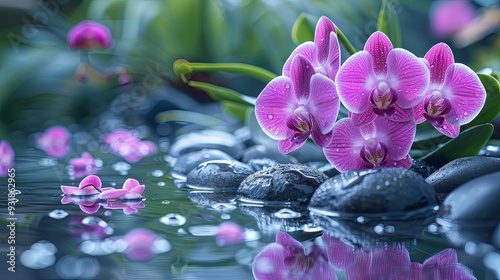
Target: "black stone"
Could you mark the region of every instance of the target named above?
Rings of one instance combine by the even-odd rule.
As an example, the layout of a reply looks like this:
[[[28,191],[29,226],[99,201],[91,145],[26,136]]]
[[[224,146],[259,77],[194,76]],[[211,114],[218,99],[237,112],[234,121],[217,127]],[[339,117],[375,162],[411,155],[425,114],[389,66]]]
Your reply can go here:
[[[445,234],[452,243],[459,245],[469,241],[477,241],[485,243],[490,243],[495,229],[498,225],[500,220],[500,205],[499,201],[500,195],[500,172],[495,172],[474,179],[462,185],[450,193],[443,202],[438,213],[437,221],[445,230]]]
[[[340,174],[340,172],[335,168],[330,163],[321,161],[316,161],[312,162],[305,163],[305,165],[306,165],[316,169],[322,172],[330,178]]]
[[[430,185],[434,187],[440,201],[441,201],[452,191],[461,185],[475,178],[494,172],[500,171],[500,158],[481,156],[473,156],[471,157],[467,157],[459,158],[448,163],[426,178],[426,180]]]
[[[202,149],[204,150],[192,152],[181,155],[176,161],[171,171],[172,176],[176,178],[185,178],[190,171],[195,168],[200,164],[212,160],[236,160],[226,153],[219,150],[209,149]]]
[[[186,186],[191,188],[200,189],[236,190],[242,181],[254,172],[245,164],[235,160],[211,160],[213,161],[208,161],[201,164],[197,167],[189,172],[186,179]]]
[[[493,245],[498,249],[500,249],[500,222],[499,222],[493,235],[492,242]]]
[[[429,207],[432,208],[437,204],[435,192],[431,186],[425,182],[424,178],[415,172],[400,168],[383,168],[363,171],[351,171],[341,174],[329,179],[320,186],[311,199],[310,207],[321,211],[345,213],[350,214],[396,214],[400,215],[406,212]]]
[[[263,158],[259,159],[250,159],[247,163],[248,166],[255,172],[274,166],[278,164],[278,162],[272,159],[266,158]]]
[[[244,180],[241,184],[238,190],[238,199],[241,201],[253,201],[257,203],[272,204],[280,204],[280,203],[304,205],[308,203],[313,193],[328,177],[323,173],[313,168],[300,164],[279,164],[270,168],[264,169],[253,174]]]
[[[234,135],[223,131],[215,130],[201,130],[203,131],[198,131],[187,133],[175,139],[168,152],[170,157],[177,158],[184,154],[205,149],[216,149],[224,152],[235,158],[239,158],[241,152],[244,148],[244,144]]]
[[[434,166],[429,164],[423,160],[417,159],[413,159],[412,164],[412,168],[411,166],[410,170],[415,172],[421,175],[425,178],[426,178],[436,171],[437,171],[437,168]]]

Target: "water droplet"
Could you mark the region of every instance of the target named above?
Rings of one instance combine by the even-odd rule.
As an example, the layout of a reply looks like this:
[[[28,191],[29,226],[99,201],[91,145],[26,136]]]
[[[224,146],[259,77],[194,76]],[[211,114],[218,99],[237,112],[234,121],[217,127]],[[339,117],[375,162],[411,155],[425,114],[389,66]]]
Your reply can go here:
[[[391,225],[387,225],[384,227],[384,231],[388,233],[394,233],[395,231],[395,227]]]
[[[290,84],[286,83],[285,86],[286,89],[289,89],[290,88]]]
[[[156,170],[152,171],[152,176],[156,177],[160,177],[164,175],[164,172],[160,170]]]
[[[162,187],[166,185],[165,182],[161,181],[156,184],[161,187]]]
[[[160,203],[165,204],[170,204],[170,201],[168,200],[164,200]]]
[[[383,235],[384,231],[384,226],[383,224],[379,224],[377,225],[373,228],[374,232],[380,235]]]
[[[226,213],[225,213],[221,215],[221,219],[228,220],[231,218],[231,215],[230,215]]]
[[[268,117],[267,115],[268,119],[272,120],[274,117],[272,114],[268,114]]]
[[[384,184],[385,186],[389,186],[390,184],[390,182],[389,181],[385,181]]]
[[[357,217],[356,221],[361,224],[362,224],[366,221],[365,217],[361,216]]]
[[[183,216],[179,214],[174,213],[170,213],[160,218],[160,222],[166,225],[173,226],[180,226],[185,224],[186,222],[186,218]]]
[[[466,116],[469,114],[466,112],[464,112],[463,115]]]
[[[236,204],[226,203],[218,203],[211,206],[211,207],[219,211],[224,211],[222,212],[228,211],[226,212],[231,211],[237,208],[235,205]]]
[[[273,216],[278,217],[276,218],[287,219],[296,218],[301,217],[301,213],[293,211],[293,210],[285,208],[282,209],[274,213],[273,212]]]
[[[46,157],[39,160],[39,165],[47,167],[53,166],[57,165],[57,160],[53,158],[47,157]]]
[[[65,211],[60,209],[57,209],[52,211],[47,215],[50,217],[56,219],[62,219],[68,216],[68,212]]]

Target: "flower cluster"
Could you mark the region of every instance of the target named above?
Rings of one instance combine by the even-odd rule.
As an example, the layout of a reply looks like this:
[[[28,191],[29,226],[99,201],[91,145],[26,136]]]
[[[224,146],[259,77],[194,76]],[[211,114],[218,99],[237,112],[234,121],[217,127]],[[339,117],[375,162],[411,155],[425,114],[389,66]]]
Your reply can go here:
[[[111,133],[104,135],[102,139],[103,143],[110,146],[111,151],[116,155],[123,157],[127,162],[134,163],[140,161],[144,157],[146,157],[155,154],[157,150],[156,144],[150,141],[145,141],[140,139],[135,132],[121,129],[117,129]]]
[[[61,189],[65,195],[61,201],[62,204],[66,204],[72,202],[79,205],[81,210],[88,214],[92,214],[97,212],[101,206],[107,209],[123,209],[125,214],[130,214],[138,212],[137,208],[143,208],[142,193],[144,192],[145,186],[140,184],[136,179],[129,178],[124,183],[122,189],[116,189],[112,187],[106,187],[102,188],[102,183],[99,177],[95,175],[89,175],[82,180],[78,187],[61,185]]]
[[[467,66],[455,62],[451,49],[443,42],[432,47],[422,59],[404,49],[394,48],[390,40],[384,33],[377,31],[368,38],[363,50],[351,55],[341,66],[340,61],[340,50],[335,26],[331,20],[323,16],[317,23],[314,41],[301,44],[292,53],[284,65],[282,75],[274,79],[265,87],[256,100],[255,114],[262,129],[270,137],[278,141],[279,152],[288,153],[302,146],[310,136],[315,144],[323,149],[327,159],[340,171],[388,166],[409,168],[412,163],[409,154],[416,132],[416,124],[427,121],[443,134],[453,138],[459,135],[461,125],[467,124],[475,118],[483,106],[486,98],[486,92],[477,75]],[[337,120],[341,103],[349,112],[348,118]]]
[[[337,279],[335,271],[344,271],[348,279],[409,279],[413,280],[430,279],[456,279],[471,280],[476,279],[470,269],[458,263],[457,255],[455,249],[445,249],[421,263],[411,262],[409,252],[404,246],[398,247],[381,247],[369,249],[354,248],[346,244],[339,239],[324,233],[321,239],[322,246],[313,244],[309,253],[305,253],[304,246],[285,232],[278,232],[276,236],[276,243],[268,244],[255,258],[253,264],[253,273],[255,278],[260,280],[269,279]]]

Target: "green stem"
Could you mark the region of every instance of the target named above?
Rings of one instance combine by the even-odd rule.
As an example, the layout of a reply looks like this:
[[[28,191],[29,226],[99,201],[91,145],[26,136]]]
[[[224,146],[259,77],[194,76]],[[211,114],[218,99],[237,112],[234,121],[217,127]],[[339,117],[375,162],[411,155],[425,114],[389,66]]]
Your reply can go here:
[[[268,82],[277,76],[277,75],[269,71],[259,67],[247,64],[239,63],[191,63],[183,59],[178,59],[180,60],[175,61],[173,66],[174,68],[174,72],[181,77],[184,82],[187,82],[185,75],[190,74],[194,72],[211,71],[222,71],[245,74],[263,81]]]
[[[343,33],[338,27],[336,27],[337,35],[339,39],[340,43],[342,43],[342,44],[350,54],[351,55],[352,55],[357,52],[356,50],[347,38]]]

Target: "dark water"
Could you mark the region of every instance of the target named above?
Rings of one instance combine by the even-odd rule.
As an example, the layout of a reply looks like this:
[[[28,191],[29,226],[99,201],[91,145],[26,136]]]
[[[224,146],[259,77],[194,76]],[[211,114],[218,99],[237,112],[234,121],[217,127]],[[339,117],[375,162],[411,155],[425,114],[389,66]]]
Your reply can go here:
[[[85,214],[75,203],[61,204],[61,185],[78,185],[81,179],[70,180],[66,170],[66,160],[57,161],[44,156],[43,152],[35,149],[17,151],[15,168],[16,202],[14,216],[7,215],[7,178],[0,178],[2,188],[0,193],[1,219],[2,224],[0,246],[2,256],[0,264],[0,279],[241,279],[253,279],[251,267],[253,259],[263,246],[274,241],[276,230],[291,230],[298,225],[287,224],[286,220],[273,219],[241,207],[234,203],[217,203],[206,197],[191,200],[187,194],[187,190],[176,186],[168,171],[165,152],[160,152],[137,163],[129,165],[118,157],[105,153],[94,153],[94,157],[101,158],[103,165],[97,173],[104,185],[119,188],[127,178],[134,178],[146,186],[144,194],[144,208],[138,208],[138,213],[127,215],[120,209],[100,209],[94,214]],[[137,228],[146,229],[157,235],[160,241],[145,259],[135,260],[120,248],[120,238]],[[446,248],[452,247],[444,238],[432,233],[425,233],[420,239],[406,242],[412,261],[421,263],[430,256]],[[220,246],[215,235],[218,226],[225,221],[233,221],[245,229],[245,241],[225,246]],[[485,276],[482,260],[457,248],[458,258],[461,263],[471,268],[478,279],[495,279]],[[300,241],[310,240],[322,233],[314,229],[308,231],[298,231],[289,233]],[[9,271],[9,254],[11,245],[15,246],[15,274]],[[15,217],[15,244],[8,244],[8,234],[12,235],[8,227]],[[343,272],[338,272],[339,279],[345,279]]]

